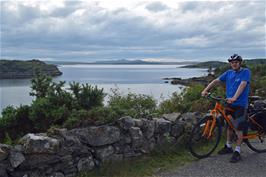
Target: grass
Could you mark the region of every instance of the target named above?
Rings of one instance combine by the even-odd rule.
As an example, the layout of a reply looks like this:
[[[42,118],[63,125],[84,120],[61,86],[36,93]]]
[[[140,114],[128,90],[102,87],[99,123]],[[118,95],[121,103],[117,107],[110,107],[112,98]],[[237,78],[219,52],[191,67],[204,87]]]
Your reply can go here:
[[[81,173],[78,177],[145,177],[150,176],[154,177],[162,172],[172,170],[181,167],[194,161],[198,160],[197,158],[193,157],[190,153],[185,147],[175,148],[171,146],[166,149],[158,149],[149,155],[144,156],[133,159],[115,163],[111,164],[104,164],[101,168],[92,170],[93,171],[85,172]],[[218,150],[219,150],[224,146],[225,140],[224,131],[223,133],[220,142],[218,146],[213,154],[216,154]]]
[[[78,177],[115,177],[138,177],[155,176],[157,173],[183,166],[186,164],[190,163],[196,159],[183,147],[178,150],[171,150],[168,152],[153,152],[152,154],[141,157],[138,158],[112,164],[107,164],[103,165],[100,169],[96,169],[89,172],[85,172],[79,175]]]

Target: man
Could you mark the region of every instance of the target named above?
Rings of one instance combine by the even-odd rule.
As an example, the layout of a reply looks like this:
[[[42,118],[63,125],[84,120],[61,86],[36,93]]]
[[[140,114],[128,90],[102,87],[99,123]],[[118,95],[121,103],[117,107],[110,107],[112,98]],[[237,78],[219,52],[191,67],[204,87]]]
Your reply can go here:
[[[229,113],[233,116],[232,124],[237,128],[236,132],[237,138],[235,150],[233,152],[232,144],[232,140],[233,130],[227,127],[227,141],[223,149],[222,148],[217,154],[226,154],[233,153],[232,158],[231,156],[230,162],[234,163],[239,161],[241,158],[240,154],[241,150],[240,145],[241,147],[243,131],[247,125],[246,120],[247,116],[248,98],[250,87],[250,70],[246,68],[242,68],[241,65],[242,61],[242,57],[234,53],[228,60],[232,69],[228,70],[216,79],[211,82],[202,92],[202,96],[207,96],[209,90],[221,82],[225,82],[226,86],[226,94],[228,106],[233,112]]]

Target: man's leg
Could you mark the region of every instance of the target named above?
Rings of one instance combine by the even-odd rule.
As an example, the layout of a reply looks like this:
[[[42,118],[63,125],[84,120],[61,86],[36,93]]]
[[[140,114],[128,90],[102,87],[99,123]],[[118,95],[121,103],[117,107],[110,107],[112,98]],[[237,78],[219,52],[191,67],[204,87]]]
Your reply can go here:
[[[232,148],[232,144],[233,130],[229,127],[227,127],[227,140],[226,145],[228,148]]]
[[[219,151],[218,150],[218,154],[222,155],[225,154],[233,153],[232,144],[232,140],[233,130],[229,128],[231,127],[227,127],[226,133],[227,141],[224,147]]]
[[[240,154],[240,149],[243,139],[243,132],[241,131],[236,131],[237,136],[236,147],[235,151],[238,151]]]
[[[246,110],[244,109],[239,109],[238,112],[238,114],[236,114],[236,120],[237,126],[235,126],[237,129],[235,133],[236,133],[237,137],[236,145],[235,150],[232,157],[231,156],[230,162],[234,163],[239,161],[241,158],[240,154],[241,150],[241,146],[243,139],[243,132],[247,127],[247,121]]]

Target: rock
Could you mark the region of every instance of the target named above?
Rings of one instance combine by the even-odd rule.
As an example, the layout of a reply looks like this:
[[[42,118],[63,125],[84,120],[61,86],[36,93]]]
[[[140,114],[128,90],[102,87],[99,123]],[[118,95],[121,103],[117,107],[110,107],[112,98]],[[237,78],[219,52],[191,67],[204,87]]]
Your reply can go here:
[[[0,177],[8,177],[8,175],[6,171],[6,164],[0,164]]]
[[[117,122],[119,126],[120,127],[125,130],[127,130],[132,127],[134,127],[135,123],[133,119],[131,118],[133,117],[128,116],[124,116],[126,117],[123,117],[118,120],[117,121]]]
[[[204,117],[203,116],[201,113],[197,112],[188,112],[183,114],[182,114],[180,118],[178,119],[181,121],[188,123],[196,124],[198,121],[199,120]]]
[[[155,138],[152,138],[148,140],[144,139],[144,140],[143,144],[141,148],[141,152],[146,154],[149,153],[154,149],[155,145]]]
[[[120,137],[120,131],[117,127],[104,125],[105,126],[93,127],[83,128],[70,130],[68,133],[69,135],[76,136],[79,138],[80,142],[93,146],[101,146],[115,143],[115,142],[119,141]]]
[[[254,102],[254,109],[262,109],[266,108],[266,100],[258,100]]]
[[[184,123],[180,122],[177,122],[173,124],[171,130],[170,135],[175,137],[176,138],[177,138],[183,134],[184,132]]]
[[[98,158],[103,162],[109,161],[109,160],[111,156],[115,151],[116,150],[112,147],[114,146],[110,146],[106,147],[100,148],[96,150],[96,157]]]
[[[170,135],[169,133],[165,133],[163,134],[158,134],[156,138],[157,142],[156,143],[157,145],[162,147],[166,145],[166,148],[169,148],[169,144],[170,145],[175,143],[175,138],[171,136]]]
[[[179,113],[172,113],[170,114],[163,114],[162,117],[167,120],[173,122],[174,122],[178,119],[181,114]]]
[[[135,149],[141,146],[143,142],[143,135],[141,129],[138,127],[131,127],[129,130],[130,135],[132,140],[132,148]]]
[[[9,158],[10,163],[13,168],[14,168],[18,167],[21,163],[25,161],[25,157],[24,156],[21,152],[16,152],[18,151],[11,150]]]
[[[113,162],[119,162],[123,160],[123,155],[121,154],[114,154],[110,157],[110,161]]]
[[[94,167],[95,166],[92,156],[85,158],[81,158],[78,162],[78,163],[77,167],[79,172],[81,171],[88,170],[92,170]]]
[[[51,138],[44,135],[37,135],[29,133],[20,139],[20,143],[22,143],[24,150],[25,153],[49,153],[55,153],[58,151],[60,143],[59,142],[57,139]]]
[[[156,127],[155,132],[161,134],[167,133],[170,132],[171,128],[171,122],[162,118],[158,119],[154,119],[156,122]]]
[[[8,156],[10,152],[11,148],[11,146],[4,144],[0,144],[0,150],[1,148],[0,157],[0,162],[6,159]]]
[[[67,134],[67,129],[65,128],[50,128],[47,133],[48,136],[56,138],[66,138]]]
[[[62,157],[57,156],[59,155],[49,154],[27,154],[26,159],[19,167],[20,169],[29,170],[35,169],[38,168],[47,167],[47,165],[55,164],[57,163],[61,163],[62,161]]]
[[[60,172],[56,172],[51,175],[48,177],[64,177],[66,176],[62,173]]]
[[[53,168],[54,171],[58,171],[62,172],[65,176],[75,176],[77,173],[78,172],[77,165],[74,160],[72,156],[70,155],[66,155],[62,157],[59,158],[60,162],[58,162],[54,163]]]
[[[119,144],[123,145],[126,144],[130,144],[132,142],[131,137],[128,133],[125,133],[121,135],[120,138]]]
[[[142,129],[144,136],[148,139],[149,139],[154,135],[155,129],[155,122],[154,120],[142,119],[143,125]]]
[[[143,123],[142,119],[133,119],[134,123],[135,128],[136,127],[140,127],[140,129],[143,125]]]

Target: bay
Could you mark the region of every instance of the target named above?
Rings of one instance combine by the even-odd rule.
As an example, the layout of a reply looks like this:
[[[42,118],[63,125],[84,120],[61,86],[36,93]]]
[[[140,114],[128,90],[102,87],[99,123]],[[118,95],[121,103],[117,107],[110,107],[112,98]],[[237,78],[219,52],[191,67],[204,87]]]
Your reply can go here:
[[[122,94],[126,94],[130,92],[134,93],[151,95],[159,102],[170,97],[173,92],[181,92],[183,86],[177,85],[172,85],[169,83],[164,83],[163,78],[171,77],[188,78],[206,75],[207,73],[206,69],[192,68],[180,68],[182,65],[84,65],[78,64],[80,65],[59,65],[58,67],[64,74],[60,76],[52,79],[56,82],[61,81],[66,81],[65,88],[68,88],[68,84],[73,81],[85,84],[86,83],[103,88],[105,93],[110,94],[112,89],[118,89]],[[31,80],[29,79],[6,79],[4,80],[0,80],[0,111],[8,105],[18,106],[21,104],[30,104],[34,98],[29,95]],[[106,104],[108,100],[108,95],[105,100]]]

